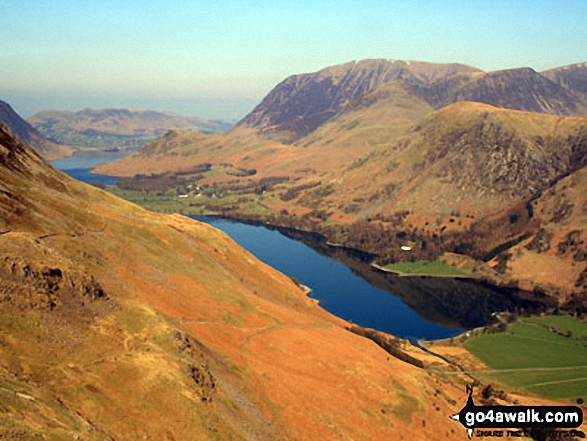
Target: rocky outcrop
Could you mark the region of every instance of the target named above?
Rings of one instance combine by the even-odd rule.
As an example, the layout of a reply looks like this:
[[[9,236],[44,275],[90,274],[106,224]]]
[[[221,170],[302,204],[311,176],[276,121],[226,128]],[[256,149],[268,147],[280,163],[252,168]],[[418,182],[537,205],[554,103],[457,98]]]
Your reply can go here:
[[[85,306],[85,302],[92,302],[102,300],[108,300],[109,298],[100,285],[92,276],[88,276],[80,271],[66,270],[56,266],[50,266],[36,262],[30,262],[18,257],[14,258],[7,256],[0,261],[0,303],[8,303],[23,309],[53,310],[81,306]]]
[[[585,98],[587,98],[587,63],[579,63],[572,65],[566,66],[542,72],[542,75],[570,91],[581,95]]]

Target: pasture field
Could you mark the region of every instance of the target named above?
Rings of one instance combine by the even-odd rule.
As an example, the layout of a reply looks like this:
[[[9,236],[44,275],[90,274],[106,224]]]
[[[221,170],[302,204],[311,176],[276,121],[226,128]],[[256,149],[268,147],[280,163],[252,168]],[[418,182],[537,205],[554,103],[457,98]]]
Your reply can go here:
[[[420,261],[414,262],[400,262],[389,264],[384,267],[387,270],[399,273],[401,275],[425,275],[434,276],[457,277],[465,277],[470,275],[458,269],[439,260],[431,262]]]
[[[587,323],[582,320],[567,316],[542,317],[524,318],[508,325],[505,332],[497,333],[482,333],[474,335],[465,341],[464,347],[488,366],[488,370],[472,373],[484,381],[501,383],[525,390],[527,392],[550,398],[575,400],[579,398],[587,399]]]

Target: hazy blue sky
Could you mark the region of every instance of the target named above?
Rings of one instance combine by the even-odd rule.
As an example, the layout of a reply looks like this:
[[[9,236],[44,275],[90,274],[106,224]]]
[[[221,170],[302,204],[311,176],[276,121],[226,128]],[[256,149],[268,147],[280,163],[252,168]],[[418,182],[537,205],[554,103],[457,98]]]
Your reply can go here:
[[[587,0],[477,0],[333,1],[309,0],[297,1],[167,0],[0,0],[0,96],[26,117],[44,108],[80,109],[84,107],[146,107],[211,118],[237,119],[248,112],[273,87],[288,75],[315,71],[327,66],[357,59],[384,58],[438,62],[462,62],[488,71],[516,67],[531,67],[539,71],[568,64],[587,61]]]

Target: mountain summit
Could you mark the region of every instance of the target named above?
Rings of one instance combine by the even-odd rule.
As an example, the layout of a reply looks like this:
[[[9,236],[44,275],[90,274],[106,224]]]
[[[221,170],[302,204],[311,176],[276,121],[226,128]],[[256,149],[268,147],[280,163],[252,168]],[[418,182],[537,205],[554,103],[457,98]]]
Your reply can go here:
[[[459,101],[473,101],[505,108],[563,115],[587,115],[587,100],[571,88],[567,88],[529,68],[513,69],[486,73],[472,67],[460,64],[441,64],[411,61],[385,60],[363,60],[326,68],[315,73],[291,76],[275,87],[250,114],[237,124],[237,129],[249,128],[254,130],[258,135],[286,143],[292,143],[307,135],[361,98],[387,83],[395,83],[415,98],[423,99],[434,110]],[[571,80],[572,84],[580,84],[579,80]]]

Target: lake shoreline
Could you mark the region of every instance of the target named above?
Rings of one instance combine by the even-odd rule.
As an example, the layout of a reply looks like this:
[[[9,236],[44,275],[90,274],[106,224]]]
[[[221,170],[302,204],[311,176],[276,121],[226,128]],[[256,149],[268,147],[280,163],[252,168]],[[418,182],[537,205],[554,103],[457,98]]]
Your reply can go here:
[[[423,277],[446,278],[453,278],[475,280],[480,280],[480,278],[475,277],[467,275],[447,275],[427,273],[417,273],[419,274],[411,273],[407,273],[396,270],[392,270],[381,266],[375,263],[371,263],[371,267],[377,270],[395,275],[399,277]]]

